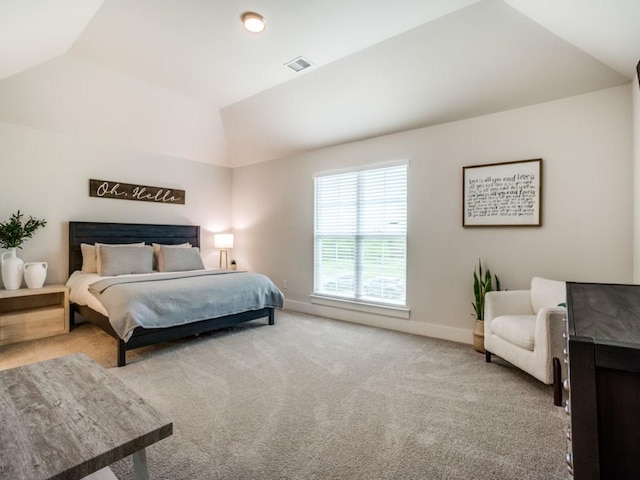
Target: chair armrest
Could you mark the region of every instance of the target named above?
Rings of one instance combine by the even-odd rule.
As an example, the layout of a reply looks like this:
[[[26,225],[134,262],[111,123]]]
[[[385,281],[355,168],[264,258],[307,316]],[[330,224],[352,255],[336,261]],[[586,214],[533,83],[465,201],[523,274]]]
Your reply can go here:
[[[531,299],[530,290],[514,290],[510,291],[496,291],[488,292],[485,297],[484,317],[485,321],[489,321],[499,316],[506,315],[533,315],[534,313],[531,303]]]
[[[553,344],[565,346],[566,342],[562,339],[562,334],[565,330],[563,319],[566,313],[566,308],[562,307],[544,307],[539,310],[536,317],[535,336],[535,342],[537,346],[539,341],[543,341],[552,345],[551,350],[554,350]],[[555,352],[551,353],[558,353],[557,347]]]
[[[566,341],[562,335],[566,328],[565,324],[563,320],[566,314],[566,308],[562,307],[544,307],[539,310],[536,319],[534,343],[537,357],[544,362],[550,382],[552,378],[552,359],[554,358],[563,359],[563,350],[566,346]],[[566,365],[561,361],[562,374],[562,378],[566,378]]]

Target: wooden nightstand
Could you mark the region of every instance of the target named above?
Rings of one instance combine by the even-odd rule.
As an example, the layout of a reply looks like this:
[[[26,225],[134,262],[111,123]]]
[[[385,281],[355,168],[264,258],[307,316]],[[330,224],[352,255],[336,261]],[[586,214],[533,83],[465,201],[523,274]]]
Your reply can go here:
[[[69,332],[69,312],[68,289],[65,285],[48,285],[37,289],[0,290],[0,345],[56,335]]]

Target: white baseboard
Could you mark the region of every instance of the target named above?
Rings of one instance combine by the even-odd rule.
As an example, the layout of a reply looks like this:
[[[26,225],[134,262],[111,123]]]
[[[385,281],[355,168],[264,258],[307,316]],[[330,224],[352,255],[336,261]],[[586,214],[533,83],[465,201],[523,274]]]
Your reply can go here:
[[[397,331],[469,344],[473,344],[472,330],[465,329],[389,317],[333,307],[290,300],[285,300],[285,309],[354,323]]]

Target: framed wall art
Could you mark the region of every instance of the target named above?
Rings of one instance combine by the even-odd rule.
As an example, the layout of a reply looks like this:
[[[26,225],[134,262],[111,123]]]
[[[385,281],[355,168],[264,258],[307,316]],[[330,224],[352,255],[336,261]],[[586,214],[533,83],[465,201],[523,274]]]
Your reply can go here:
[[[542,224],[541,200],[542,189],[542,159],[516,161],[463,167],[463,227],[533,226],[538,227]]]

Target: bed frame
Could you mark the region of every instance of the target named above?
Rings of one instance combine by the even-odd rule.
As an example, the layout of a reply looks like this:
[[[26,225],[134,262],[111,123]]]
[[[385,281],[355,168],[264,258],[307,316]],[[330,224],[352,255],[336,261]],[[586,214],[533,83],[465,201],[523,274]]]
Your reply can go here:
[[[166,244],[178,244],[188,242],[196,247],[200,247],[200,227],[189,225],[162,225],[94,222],[69,222],[69,276],[73,271],[82,269],[81,243],[93,244],[97,242],[115,244],[140,242]],[[124,342],[113,329],[108,318],[88,307],[72,303],[70,307],[70,323],[74,326],[76,313],[99,327],[117,340],[117,367],[126,366],[126,351],[137,348],[231,326],[256,319],[267,317],[269,325],[275,325],[274,308],[265,308],[172,327],[153,329],[136,328],[128,341]]]

